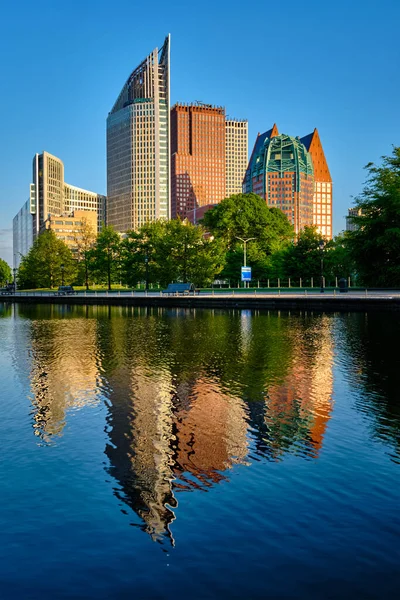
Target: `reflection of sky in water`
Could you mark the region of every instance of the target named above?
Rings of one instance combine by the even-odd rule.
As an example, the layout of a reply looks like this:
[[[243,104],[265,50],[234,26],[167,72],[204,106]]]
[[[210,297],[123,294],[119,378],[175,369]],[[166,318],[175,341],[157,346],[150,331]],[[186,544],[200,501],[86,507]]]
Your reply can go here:
[[[241,326],[241,336],[242,348],[244,352],[247,352],[249,345],[251,341],[252,327],[252,312],[249,310],[242,310],[240,314]]]

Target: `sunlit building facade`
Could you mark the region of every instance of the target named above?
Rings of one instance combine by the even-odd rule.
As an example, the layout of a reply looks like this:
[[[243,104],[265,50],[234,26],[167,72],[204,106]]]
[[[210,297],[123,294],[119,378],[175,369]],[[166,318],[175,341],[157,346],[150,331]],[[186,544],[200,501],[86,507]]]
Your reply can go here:
[[[256,193],[265,199],[268,205],[280,208],[286,215],[297,233],[305,226],[315,225],[320,233],[328,239],[332,238],[332,181],[328,167],[317,130],[302,138],[280,134],[275,123],[272,129],[262,134],[258,134],[243,183],[243,191]]]
[[[57,237],[57,238],[61,240],[69,247],[73,254],[78,250],[78,246],[82,238],[82,228],[89,227],[94,236],[98,234],[97,221],[97,214],[93,211],[85,211],[75,210],[65,215],[57,216],[53,216],[49,215],[44,224],[44,228],[53,231]]]
[[[330,240],[333,234],[332,223],[333,196],[332,193],[332,180],[327,162],[325,156],[317,129],[300,140],[304,144],[312,159],[314,171],[314,190],[313,213],[313,222],[320,234]]]
[[[196,104],[176,104],[171,111],[171,194],[172,218],[180,217],[185,218],[188,212],[209,204],[216,204],[226,197],[226,141],[225,108],[199,103]]]
[[[348,214],[346,217],[346,231],[355,231],[358,229],[358,225],[354,222],[353,218],[356,217],[363,215],[361,209],[353,207],[348,209]]]
[[[109,114],[107,120],[107,223],[120,232],[136,229],[147,222],[170,218],[170,126],[170,36],[167,36],[160,50],[156,47],[130,75]]]
[[[225,197],[242,193],[242,183],[247,168],[248,160],[248,122],[245,120],[237,120],[228,118],[225,123],[226,127],[226,190]]]
[[[64,181],[64,165],[61,159],[44,151],[40,154],[35,154],[33,161],[33,174],[29,199],[23,206],[14,219],[13,226],[13,243],[14,267],[18,268],[22,257],[26,255],[38,235],[48,227],[48,222],[57,217],[70,217],[76,210],[81,212],[79,220],[85,219],[88,223],[93,223],[93,233],[100,231],[103,224],[106,220],[106,197],[97,193],[70,185]]]
[[[282,210],[294,227],[296,234],[306,225],[312,225],[314,189],[314,172],[311,157],[299,139],[284,134],[280,136],[275,125],[272,129],[261,135],[258,135],[244,180],[244,189],[246,193],[253,192],[265,198],[268,205]]]
[[[203,216],[205,211],[230,195],[242,193],[242,184],[248,161],[248,124],[246,120],[226,119],[224,108],[198,102],[193,104],[176,104],[171,110],[171,209],[172,218],[186,218],[195,223]]]

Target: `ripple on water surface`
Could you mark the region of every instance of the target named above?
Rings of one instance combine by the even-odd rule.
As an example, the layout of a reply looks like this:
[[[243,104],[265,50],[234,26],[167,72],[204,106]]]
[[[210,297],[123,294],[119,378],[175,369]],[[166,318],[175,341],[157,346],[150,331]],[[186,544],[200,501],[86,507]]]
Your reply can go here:
[[[8,585],[28,586],[38,560],[35,549],[40,545],[49,568],[36,592],[62,596],[62,588],[78,596],[83,585],[85,597],[121,597],[133,588],[143,597],[171,597],[177,580],[196,597],[284,597],[346,597],[353,594],[376,598],[398,582],[396,563],[398,559],[399,440],[398,355],[392,351],[400,328],[398,320],[380,315],[321,315],[87,307],[18,307],[0,312],[2,394],[0,432],[6,441],[0,471],[7,502],[0,511],[7,549],[1,568]],[[24,565],[22,578],[13,578],[12,560]],[[374,585],[369,576],[374,567],[377,571]]]

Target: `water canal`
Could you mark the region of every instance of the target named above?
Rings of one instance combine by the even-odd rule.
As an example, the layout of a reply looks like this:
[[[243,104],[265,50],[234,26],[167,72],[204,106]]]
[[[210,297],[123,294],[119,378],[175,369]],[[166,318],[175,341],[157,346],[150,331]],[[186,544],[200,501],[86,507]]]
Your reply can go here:
[[[97,598],[392,598],[400,586],[400,528],[400,314],[313,314],[234,311],[0,304],[0,532],[0,598]]]

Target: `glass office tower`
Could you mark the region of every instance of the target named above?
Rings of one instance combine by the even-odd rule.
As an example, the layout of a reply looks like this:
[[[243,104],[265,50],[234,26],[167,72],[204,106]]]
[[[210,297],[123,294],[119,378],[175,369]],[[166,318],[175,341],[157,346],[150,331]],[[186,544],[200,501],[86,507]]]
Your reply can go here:
[[[107,118],[107,225],[113,225],[119,233],[138,228],[145,223],[161,218],[170,218],[170,88],[170,36],[167,36],[161,49],[156,48],[130,75]]]

